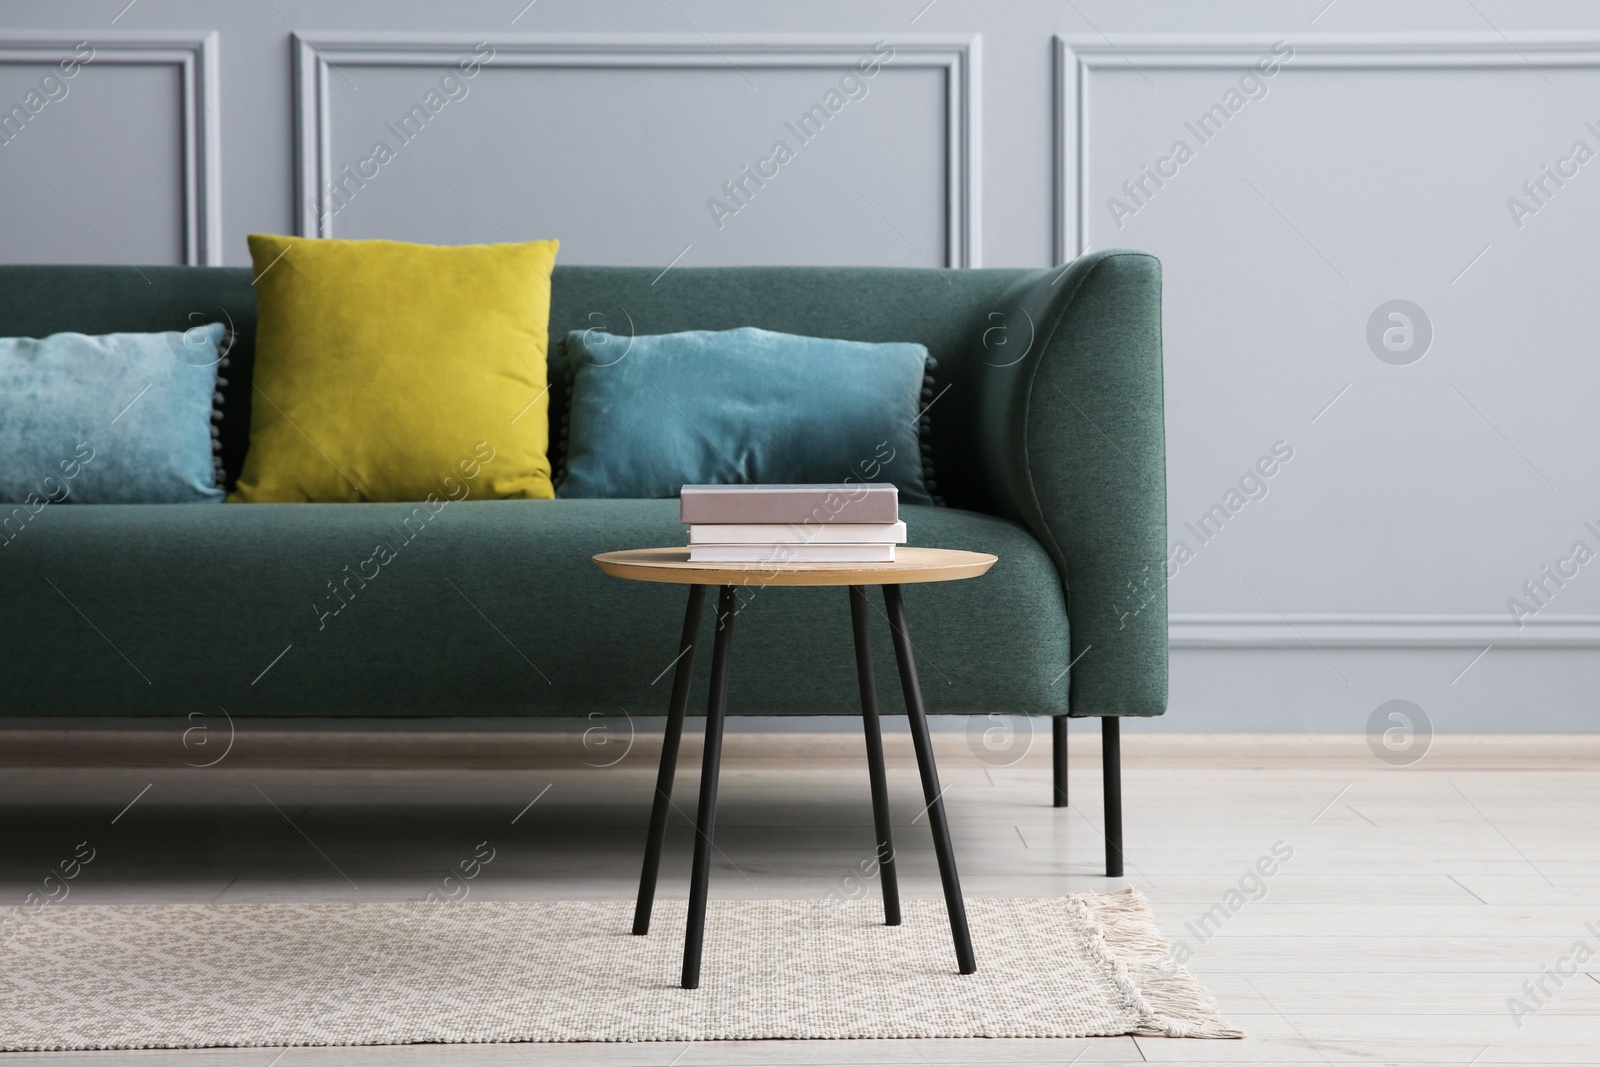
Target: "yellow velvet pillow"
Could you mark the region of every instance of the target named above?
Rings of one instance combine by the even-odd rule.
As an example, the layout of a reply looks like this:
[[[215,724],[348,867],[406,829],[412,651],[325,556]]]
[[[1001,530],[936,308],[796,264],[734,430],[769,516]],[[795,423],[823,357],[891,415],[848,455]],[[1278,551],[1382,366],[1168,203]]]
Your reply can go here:
[[[258,310],[250,447],[231,502],[337,502],[480,498],[553,498],[548,445],[547,346],[551,275],[558,241],[448,247],[405,243],[250,235]]]

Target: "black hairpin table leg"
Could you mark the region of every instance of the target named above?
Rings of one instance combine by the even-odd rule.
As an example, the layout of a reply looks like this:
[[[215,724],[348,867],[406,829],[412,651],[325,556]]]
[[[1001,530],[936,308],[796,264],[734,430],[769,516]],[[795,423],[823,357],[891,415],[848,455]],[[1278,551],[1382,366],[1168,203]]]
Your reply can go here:
[[[949,833],[927,720],[915,667],[914,654],[909,637],[900,586],[886,583],[883,589],[925,800],[954,940],[959,973],[970,974],[976,971],[975,959]]]
[[[698,639],[705,595],[705,586],[690,585],[662,750],[632,931],[636,936],[648,933],[674,779],[692,674],[695,645]]]
[[[869,607],[864,586],[850,586],[849,590],[862,714],[873,808],[879,878],[883,897],[885,925],[896,926],[902,923],[891,830],[888,794],[880,720],[871,655]]]
[[[698,988],[701,964],[720,761],[728,686],[731,633],[736,604],[734,586],[721,586],[718,603],[707,714],[695,844],[681,984],[684,989]]]

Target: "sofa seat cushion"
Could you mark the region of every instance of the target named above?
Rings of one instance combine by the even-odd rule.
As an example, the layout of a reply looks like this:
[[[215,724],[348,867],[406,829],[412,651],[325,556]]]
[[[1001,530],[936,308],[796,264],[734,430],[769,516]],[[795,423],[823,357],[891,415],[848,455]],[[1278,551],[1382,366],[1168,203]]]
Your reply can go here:
[[[0,553],[0,603],[5,604],[0,699],[6,715],[129,715],[174,717],[224,706],[232,715],[335,716],[664,715],[681,622],[685,588],[607,578],[589,560],[597,551],[685,543],[676,500],[447,501],[436,510],[409,504],[265,504],[248,507],[59,505],[45,508]],[[913,544],[994,552],[1001,561],[982,579],[906,587],[905,599],[926,703],[934,713],[1065,713],[1070,645],[1061,585],[1050,559],[1026,529],[1004,520],[951,508],[904,507]],[[848,599],[843,589],[752,589],[744,592],[734,631],[730,714],[859,713]],[[902,712],[886,621],[879,612],[874,635],[881,708]],[[691,713],[703,714],[713,602],[709,601]]]

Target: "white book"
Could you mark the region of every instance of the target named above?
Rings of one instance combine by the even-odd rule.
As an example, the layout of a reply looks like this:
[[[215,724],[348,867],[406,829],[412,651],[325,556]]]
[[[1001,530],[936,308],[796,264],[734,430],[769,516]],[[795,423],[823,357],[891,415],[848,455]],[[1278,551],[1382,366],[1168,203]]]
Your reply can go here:
[[[713,545],[836,544],[904,544],[907,539],[907,528],[904,520],[890,523],[849,523],[814,525],[780,524],[694,524],[689,527],[689,545]]]
[[[800,545],[771,543],[742,545],[690,545],[688,561],[708,563],[767,563],[774,564],[816,562],[893,562],[895,558],[895,544],[812,544]]]

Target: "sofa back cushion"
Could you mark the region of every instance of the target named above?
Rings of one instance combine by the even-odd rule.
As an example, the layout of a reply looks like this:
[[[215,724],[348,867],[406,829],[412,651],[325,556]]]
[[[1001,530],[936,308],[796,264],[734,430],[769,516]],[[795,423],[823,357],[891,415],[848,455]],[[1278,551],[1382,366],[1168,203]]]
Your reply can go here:
[[[549,335],[563,338],[569,331],[596,328],[624,335],[754,327],[781,332],[876,342],[909,341],[923,344],[935,359],[930,434],[923,435],[940,480],[929,488],[955,507],[982,507],[988,495],[971,442],[980,435],[980,385],[987,370],[1037,348],[1029,323],[1007,321],[1008,291],[1035,272],[1011,269],[943,270],[896,268],[764,267],[672,268],[557,266],[553,273]],[[0,336],[40,336],[68,330],[89,333],[179,330],[217,320],[231,325],[237,334],[224,389],[221,451],[230,486],[240,471],[248,445],[256,314],[249,269],[225,268],[0,265]],[[551,437],[561,433],[567,412],[565,355],[550,346]]]
[[[228,487],[242,467],[249,440],[250,400],[255,344],[255,302],[249,269],[226,268],[93,266],[0,266],[0,336],[39,337],[69,331],[92,335],[131,332],[187,331],[216,321],[233,331],[224,384],[221,388],[220,453]]]

